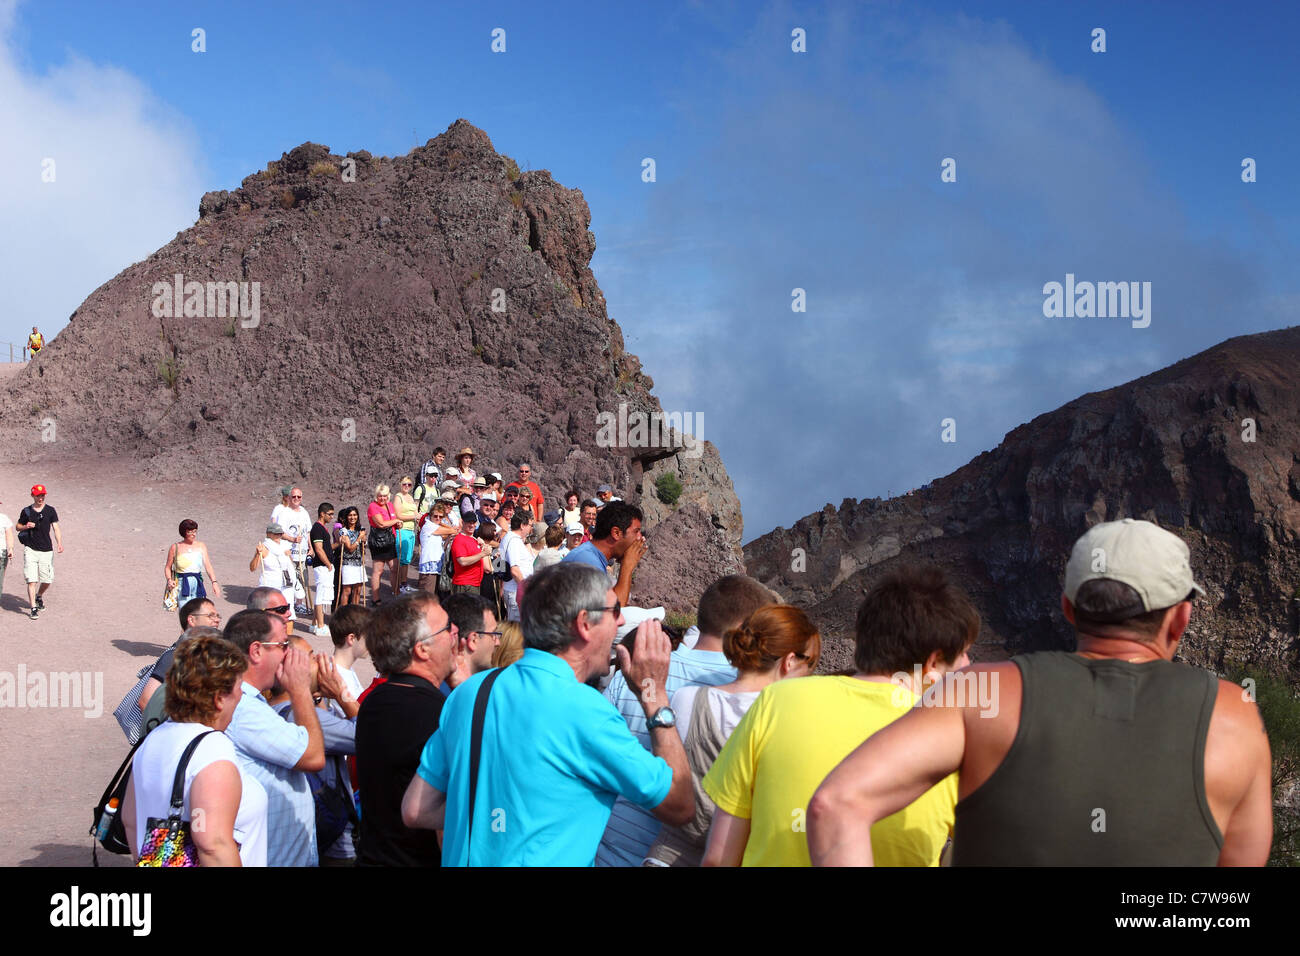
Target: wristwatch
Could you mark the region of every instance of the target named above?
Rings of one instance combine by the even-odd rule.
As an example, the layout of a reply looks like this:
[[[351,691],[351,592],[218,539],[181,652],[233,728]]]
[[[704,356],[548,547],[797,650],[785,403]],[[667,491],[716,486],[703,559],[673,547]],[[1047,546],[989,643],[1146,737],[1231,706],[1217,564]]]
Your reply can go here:
[[[665,706],[656,711],[647,722],[647,729],[652,730],[661,727],[675,727],[675,715],[670,707]]]

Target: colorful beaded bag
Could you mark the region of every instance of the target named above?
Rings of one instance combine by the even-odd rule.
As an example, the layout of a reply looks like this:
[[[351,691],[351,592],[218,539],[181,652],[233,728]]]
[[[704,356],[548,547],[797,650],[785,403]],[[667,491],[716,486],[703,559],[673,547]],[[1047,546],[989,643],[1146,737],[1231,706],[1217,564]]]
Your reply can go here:
[[[137,867],[198,867],[198,852],[191,835],[190,823],[183,820],[185,770],[200,741],[215,730],[209,730],[195,737],[188,745],[182,755],[174,779],[168,817],[164,819],[152,817],[147,820],[148,835],[143,845]]]

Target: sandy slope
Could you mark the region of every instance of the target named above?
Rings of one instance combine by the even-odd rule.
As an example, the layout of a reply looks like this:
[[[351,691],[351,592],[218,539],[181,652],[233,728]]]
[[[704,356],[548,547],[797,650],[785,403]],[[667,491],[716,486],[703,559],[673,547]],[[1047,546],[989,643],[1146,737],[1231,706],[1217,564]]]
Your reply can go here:
[[[180,633],[176,616],[162,610],[163,563],[181,518],[197,520],[225,593],[217,603],[224,620],[241,608],[256,579],[247,566],[275,503],[276,477],[268,477],[264,487],[162,483],[139,478],[127,461],[86,460],[33,470],[23,465],[0,465],[0,509],[13,520],[31,500],[27,490],[37,481],[49,487],[48,501],[59,513],[66,553],[55,556],[55,581],[46,598],[47,608],[35,622],[29,619],[20,548],[5,575],[0,603],[0,671],[10,675],[61,672],[90,673],[89,695],[74,707],[0,707],[0,826],[0,865],[90,865],[90,809],[129,748],[112,712],[142,666],[160,654]],[[313,514],[323,491],[306,485],[304,503]],[[329,649],[329,639],[306,636],[319,651]],[[363,661],[357,673],[366,684],[374,671]],[[124,865],[125,858],[110,857],[110,865]],[[0,379],[10,369],[0,364]],[[336,506],[364,503],[333,501]]]

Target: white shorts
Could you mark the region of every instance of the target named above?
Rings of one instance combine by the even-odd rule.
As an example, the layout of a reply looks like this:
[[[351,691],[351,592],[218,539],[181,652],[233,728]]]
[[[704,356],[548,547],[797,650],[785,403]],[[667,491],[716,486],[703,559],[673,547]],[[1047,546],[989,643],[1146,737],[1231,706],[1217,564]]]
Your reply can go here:
[[[313,581],[315,602],[319,604],[328,604],[333,601],[334,593],[334,575],[333,570],[322,566],[315,566],[311,569]]]
[[[360,565],[347,565],[345,564],[341,566],[341,584],[345,586],[362,584],[364,581],[364,567]]]
[[[53,580],[53,551],[39,551],[29,547],[24,547],[24,575],[26,583],[38,583],[51,584]]]

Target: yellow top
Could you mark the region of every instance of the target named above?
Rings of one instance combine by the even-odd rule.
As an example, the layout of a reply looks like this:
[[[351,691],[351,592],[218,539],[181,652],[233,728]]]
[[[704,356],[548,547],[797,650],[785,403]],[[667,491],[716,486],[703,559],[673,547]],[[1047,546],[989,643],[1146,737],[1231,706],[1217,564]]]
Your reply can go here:
[[[414,518],[418,518],[418,513],[413,496],[403,492],[398,492],[393,498],[395,516],[404,519],[412,518],[409,520],[404,520],[400,526],[402,530],[414,531],[416,523]]]
[[[911,692],[895,685],[842,676],[817,676],[782,680],[766,687],[733,732],[702,784],[719,808],[737,817],[749,819],[751,827],[742,866],[810,866],[806,833],[806,812],[812,795],[831,770],[869,736],[906,713],[917,698]],[[952,827],[957,796],[957,775],[953,773],[907,807],[872,826],[873,860],[877,866],[936,866]]]
[[[202,573],[203,569],[202,554],[197,548],[183,552],[178,545],[173,564],[173,570],[175,574],[190,573]]]
[[[28,342],[29,347],[35,350],[38,350],[43,347],[43,337],[39,332],[34,332],[29,335]]]

